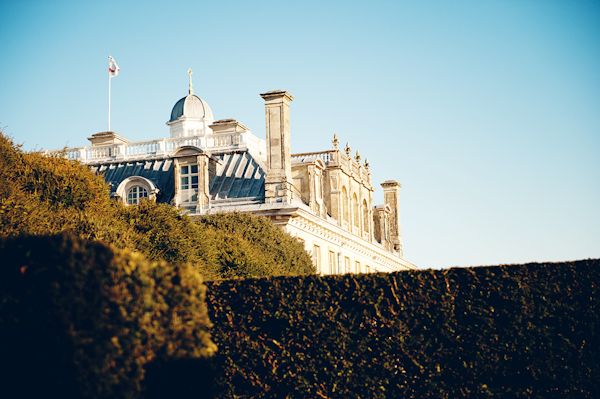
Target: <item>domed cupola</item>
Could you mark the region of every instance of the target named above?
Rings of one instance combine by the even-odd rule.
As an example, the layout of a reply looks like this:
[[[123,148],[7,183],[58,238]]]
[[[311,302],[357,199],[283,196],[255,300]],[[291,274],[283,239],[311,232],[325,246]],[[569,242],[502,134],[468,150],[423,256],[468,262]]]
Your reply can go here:
[[[206,102],[193,94],[189,94],[189,95],[179,100],[172,109],[171,116],[169,122],[173,122],[183,117],[188,118],[206,118],[214,121],[212,111]]]
[[[190,82],[189,94],[185,97],[181,98],[173,107],[170,118],[167,124],[170,128],[170,137],[180,137],[203,136],[212,132],[209,126],[214,122],[212,111],[205,101],[193,94],[191,74],[191,69],[188,70]]]

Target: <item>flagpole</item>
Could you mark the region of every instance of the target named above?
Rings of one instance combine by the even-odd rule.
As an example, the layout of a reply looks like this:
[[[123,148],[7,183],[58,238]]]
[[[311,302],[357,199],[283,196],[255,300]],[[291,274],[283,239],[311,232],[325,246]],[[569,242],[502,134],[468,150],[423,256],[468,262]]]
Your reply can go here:
[[[111,99],[111,81],[112,77],[117,76],[119,70],[120,70],[118,66],[114,60],[110,55],[109,58],[109,82],[108,103],[108,130],[110,133],[110,113],[111,103],[110,105]]]
[[[109,73],[109,79],[108,102],[108,130],[110,133],[110,111],[111,103],[110,105],[111,95],[111,81],[110,70]]]

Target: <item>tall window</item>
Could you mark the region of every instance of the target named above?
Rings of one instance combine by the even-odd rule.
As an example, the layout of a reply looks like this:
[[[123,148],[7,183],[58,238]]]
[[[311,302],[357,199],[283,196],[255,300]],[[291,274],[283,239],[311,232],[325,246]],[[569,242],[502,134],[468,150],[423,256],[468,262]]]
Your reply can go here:
[[[353,215],[354,223],[355,227],[360,227],[360,213],[359,204],[356,193],[354,193],[353,198]]]
[[[370,231],[369,230],[369,211],[366,200],[363,200],[363,230],[366,232]]]
[[[355,263],[355,273],[361,273],[361,270],[360,263],[361,262],[357,261]]]
[[[139,204],[140,200],[144,198],[148,198],[148,194],[147,190],[143,187],[139,186],[135,186],[130,189],[127,194],[127,204],[131,205],[138,204]]]
[[[335,253],[331,251],[329,251],[329,273],[333,275],[334,274],[336,273],[335,267],[336,267],[335,257]]]
[[[348,202],[349,202],[347,191],[345,187],[343,187],[342,190],[342,200],[343,220],[347,222],[349,221],[349,209],[348,211],[349,206]]]
[[[349,273],[350,271],[350,261],[349,257],[345,257],[345,270],[341,271],[344,273]]]
[[[313,248],[313,259],[315,263],[316,271],[318,273],[322,272],[321,271],[321,251],[319,246],[318,245],[314,245]]]
[[[190,204],[196,203],[198,196],[198,165],[185,165],[180,167],[180,176],[181,204],[184,206]]]

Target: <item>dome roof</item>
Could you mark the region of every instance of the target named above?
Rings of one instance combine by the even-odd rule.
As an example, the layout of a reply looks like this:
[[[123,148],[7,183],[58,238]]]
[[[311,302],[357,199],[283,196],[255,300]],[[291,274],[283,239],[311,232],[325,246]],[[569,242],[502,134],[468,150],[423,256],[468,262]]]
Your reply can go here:
[[[172,122],[183,116],[190,118],[205,118],[210,120],[214,120],[212,112],[210,108],[206,102],[193,94],[192,94],[180,99],[175,105],[172,110],[169,122]]]

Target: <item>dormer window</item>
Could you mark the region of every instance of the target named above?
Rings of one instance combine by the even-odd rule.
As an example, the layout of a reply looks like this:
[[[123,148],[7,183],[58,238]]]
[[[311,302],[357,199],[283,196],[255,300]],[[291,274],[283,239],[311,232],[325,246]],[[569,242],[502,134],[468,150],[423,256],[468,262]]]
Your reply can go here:
[[[137,205],[143,199],[148,199],[155,200],[159,190],[153,182],[141,176],[130,176],[121,182],[117,188],[115,195],[126,205]]]
[[[139,186],[135,186],[128,191],[127,196],[127,204],[130,205],[139,204],[140,200],[149,198],[148,197],[148,191],[143,187]]]
[[[197,202],[198,196],[199,179],[198,174],[198,167],[197,163],[192,165],[184,165],[180,167],[180,178],[181,200],[181,205],[185,206]]]

